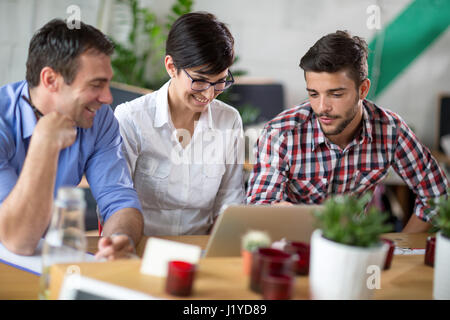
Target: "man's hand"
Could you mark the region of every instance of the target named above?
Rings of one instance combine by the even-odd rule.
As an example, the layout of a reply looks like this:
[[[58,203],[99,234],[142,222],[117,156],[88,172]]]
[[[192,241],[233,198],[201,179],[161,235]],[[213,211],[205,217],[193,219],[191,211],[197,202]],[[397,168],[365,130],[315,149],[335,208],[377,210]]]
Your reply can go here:
[[[99,240],[98,245],[98,251],[95,257],[97,259],[104,259],[111,260],[129,258],[135,257],[135,248],[132,242],[131,238],[124,234],[118,235],[113,235],[109,237],[104,237]]]
[[[45,144],[51,143],[50,144],[61,150],[73,144],[76,138],[77,132],[76,127],[76,123],[72,119],[67,116],[57,112],[50,112],[43,117],[39,120],[34,131],[32,140],[36,140],[38,144],[44,143]]]
[[[272,203],[272,205],[277,206],[292,206],[294,205],[290,202],[284,201],[279,201],[281,202]]]
[[[123,208],[111,215],[103,226],[103,233],[105,237],[99,240],[98,246],[99,250],[96,256],[98,258],[104,258],[110,260],[134,257],[135,245],[139,244],[142,236],[143,226],[143,220],[141,212],[134,208]]]

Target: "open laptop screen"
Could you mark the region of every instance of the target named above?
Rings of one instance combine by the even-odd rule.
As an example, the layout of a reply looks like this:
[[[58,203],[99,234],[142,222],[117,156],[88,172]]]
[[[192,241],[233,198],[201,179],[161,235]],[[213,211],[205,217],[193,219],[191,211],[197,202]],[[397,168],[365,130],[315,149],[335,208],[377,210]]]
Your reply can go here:
[[[225,208],[217,220],[215,224],[208,242],[206,250],[205,257],[214,257],[239,256],[241,249],[241,242],[242,236],[248,231],[253,230],[266,231],[270,236],[272,241],[277,241],[283,239],[294,241],[310,242],[310,238],[315,228],[315,219],[313,214],[314,210],[320,210],[323,206],[315,205],[271,206],[242,205],[232,205]]]

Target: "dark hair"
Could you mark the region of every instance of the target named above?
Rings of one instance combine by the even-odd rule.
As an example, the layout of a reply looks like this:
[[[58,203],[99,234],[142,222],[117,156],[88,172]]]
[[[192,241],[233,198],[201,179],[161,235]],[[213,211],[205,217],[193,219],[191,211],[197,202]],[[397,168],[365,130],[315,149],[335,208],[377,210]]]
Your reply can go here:
[[[26,67],[26,79],[30,88],[38,86],[40,81],[40,75],[41,71],[44,67],[48,66],[63,76],[65,83],[71,84],[76,75],[78,66],[78,57],[90,49],[110,56],[114,50],[114,45],[112,41],[100,31],[94,27],[86,24],[80,21],[79,28],[69,29],[66,22],[60,19],[53,19],[36,32],[30,42]]]
[[[169,33],[166,44],[166,55],[172,56],[175,67],[179,70],[204,65],[206,66],[197,72],[207,74],[218,74],[231,66],[234,60],[234,39],[230,32],[225,24],[221,22],[212,14],[204,12],[195,12],[181,15],[173,24]]]
[[[356,36],[351,36],[349,32],[345,31],[337,31],[323,37],[316,42],[301,59],[300,63],[300,67],[305,71],[334,73],[343,70],[347,70],[350,78],[353,79],[357,87],[368,77],[368,63],[367,65],[368,49],[367,44],[364,39]]]

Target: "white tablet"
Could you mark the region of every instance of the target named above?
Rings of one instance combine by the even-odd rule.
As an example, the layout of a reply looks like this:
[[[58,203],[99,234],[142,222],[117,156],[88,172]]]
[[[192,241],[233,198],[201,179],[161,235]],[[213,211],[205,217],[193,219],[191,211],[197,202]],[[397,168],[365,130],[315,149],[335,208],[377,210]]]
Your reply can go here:
[[[156,297],[137,291],[105,282],[82,276],[76,274],[66,275],[61,289],[59,297],[60,300],[163,300],[160,298]]]

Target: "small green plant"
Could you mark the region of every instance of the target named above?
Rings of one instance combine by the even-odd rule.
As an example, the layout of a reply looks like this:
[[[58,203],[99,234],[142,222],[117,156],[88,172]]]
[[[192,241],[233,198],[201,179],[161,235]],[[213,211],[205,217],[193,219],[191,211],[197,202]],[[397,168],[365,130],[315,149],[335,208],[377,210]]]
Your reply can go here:
[[[254,123],[257,119],[261,112],[260,109],[257,108],[250,104],[245,104],[236,108],[239,112],[241,116],[243,125]]]
[[[271,241],[270,237],[266,232],[250,230],[242,238],[242,249],[249,251],[254,251],[261,247],[267,247],[271,245]]]
[[[131,12],[131,28],[126,43],[121,43],[113,39],[116,47],[115,52],[112,58],[112,66],[114,70],[114,80],[120,82],[140,87],[156,90],[166,82],[169,78],[164,66],[165,44],[171,26],[178,17],[186,13],[190,12],[193,4],[193,0],[176,0],[166,18],[166,22],[160,20],[150,8],[140,7],[138,0],[115,0],[119,3],[125,4]]]
[[[433,218],[433,223],[441,232],[444,236],[450,239],[450,199],[447,195],[445,196],[441,196],[438,201],[431,203],[434,204],[437,208],[437,213]],[[450,193],[449,189],[447,193]]]
[[[375,246],[379,243],[381,234],[392,230],[392,226],[385,224],[387,214],[381,212],[373,206],[366,210],[366,207],[371,198],[371,194],[368,193],[360,198],[348,195],[337,196],[329,199],[325,202],[323,210],[318,210],[314,213],[318,221],[318,226],[322,231],[324,237],[332,241],[348,245],[362,247],[368,247]]]

